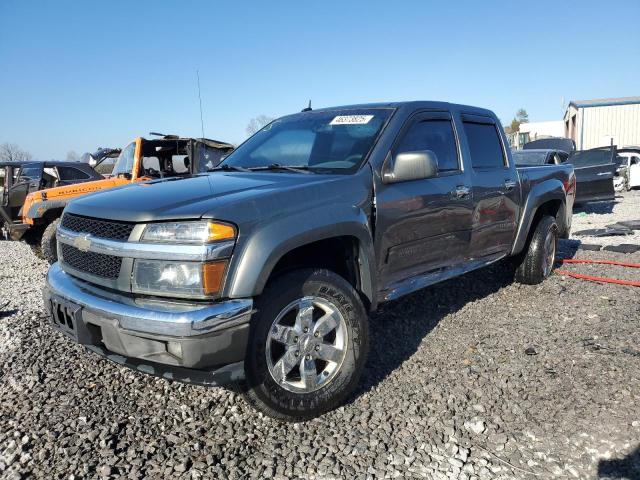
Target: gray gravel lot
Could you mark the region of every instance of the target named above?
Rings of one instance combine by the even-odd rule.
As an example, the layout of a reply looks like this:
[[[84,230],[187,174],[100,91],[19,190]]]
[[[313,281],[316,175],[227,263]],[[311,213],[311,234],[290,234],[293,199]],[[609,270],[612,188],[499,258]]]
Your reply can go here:
[[[383,478],[639,478],[640,469],[640,289],[587,282],[555,275],[538,287],[513,284],[503,263],[444,283],[389,304],[372,317],[372,345],[363,385],[348,405],[306,424],[281,424],[255,413],[234,391],[166,382],[108,363],[51,330],[42,312],[40,292],[46,268],[23,243],[0,242],[0,477],[9,478]],[[581,258],[603,258],[640,262],[640,254],[576,251],[572,242],[563,242],[563,253]],[[640,279],[640,272],[613,267],[575,265],[567,268],[603,275]]]
[[[585,230],[600,229],[620,221],[629,220],[640,220],[640,188],[626,192],[616,193],[616,199],[612,202],[595,202],[577,206],[574,210],[572,225],[572,238],[590,244],[595,244],[605,246],[625,243],[640,244],[640,230],[634,230],[632,235],[598,237],[579,235],[575,233]]]

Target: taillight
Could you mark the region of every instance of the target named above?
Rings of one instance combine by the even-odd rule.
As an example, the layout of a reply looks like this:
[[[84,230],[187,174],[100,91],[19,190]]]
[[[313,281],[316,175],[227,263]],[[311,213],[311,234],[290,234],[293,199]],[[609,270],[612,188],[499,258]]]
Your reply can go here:
[[[574,174],[569,180],[563,181],[563,186],[566,193],[569,194],[574,192],[576,187],[576,179]]]

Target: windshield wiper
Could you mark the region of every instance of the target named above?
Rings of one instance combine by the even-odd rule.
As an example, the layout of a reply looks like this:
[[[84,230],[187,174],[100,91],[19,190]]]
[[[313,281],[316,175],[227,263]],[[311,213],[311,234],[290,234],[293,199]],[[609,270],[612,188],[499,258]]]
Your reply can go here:
[[[222,164],[222,165],[217,166],[208,170],[209,171],[234,171],[247,172],[251,172],[251,170],[247,168],[231,165],[226,164]]]
[[[277,163],[273,163],[267,166],[257,167],[250,168],[253,170],[267,170],[271,171],[276,170],[282,170],[300,173],[308,174],[312,173],[309,167],[305,165],[292,166],[286,165],[282,165]]]

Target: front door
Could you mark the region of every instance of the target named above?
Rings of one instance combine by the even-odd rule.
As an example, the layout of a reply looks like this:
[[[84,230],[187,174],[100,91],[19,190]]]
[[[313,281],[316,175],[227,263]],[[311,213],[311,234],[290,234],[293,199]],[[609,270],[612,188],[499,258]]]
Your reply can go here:
[[[27,163],[22,166],[14,185],[10,187],[8,194],[8,205],[13,219],[17,218],[20,209],[23,205],[26,197],[29,193],[40,190],[43,172],[43,163]]]
[[[493,118],[484,116],[463,114],[461,118],[469,158],[471,163],[473,191],[473,218],[470,251],[470,260],[492,259],[509,253],[513,244],[519,214],[520,186],[516,169],[509,166],[501,131]]]
[[[615,195],[613,182],[613,178],[615,174],[616,166],[613,162],[614,154],[611,147],[602,147],[576,152],[569,158],[567,162],[573,164],[576,177],[576,203],[581,202],[605,200],[613,200]]]
[[[438,173],[436,177],[391,184],[381,184],[376,191],[376,252],[381,290],[389,288],[395,283],[407,278],[444,268],[463,262],[468,250],[472,210],[472,202],[470,186],[463,168],[452,118],[449,112],[426,112],[417,114],[408,120],[389,154],[391,159],[398,153],[428,150],[434,153],[438,163]]]

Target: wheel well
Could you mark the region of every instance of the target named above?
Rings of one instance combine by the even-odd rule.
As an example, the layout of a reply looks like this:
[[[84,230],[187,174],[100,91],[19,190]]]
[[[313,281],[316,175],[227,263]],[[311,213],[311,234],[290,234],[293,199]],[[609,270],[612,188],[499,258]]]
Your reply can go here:
[[[270,275],[270,279],[289,271],[300,268],[323,268],[331,271],[345,278],[356,290],[360,292],[360,278],[358,266],[358,241],[355,237],[347,236],[341,236],[321,240],[298,247],[286,253],[276,264]]]
[[[55,208],[47,211],[43,216],[43,223],[49,224],[55,220],[61,217],[64,208]]]
[[[548,215],[552,216],[555,218],[559,228],[561,236],[565,232],[566,228],[564,217],[564,208],[563,203],[559,200],[550,200],[539,206],[534,216],[528,236],[531,237],[538,223],[543,216]]]

